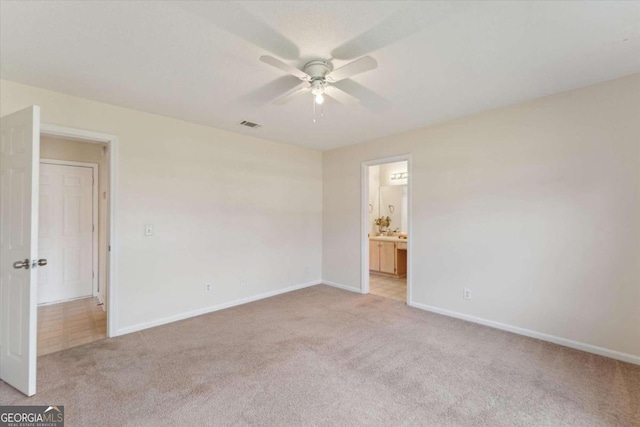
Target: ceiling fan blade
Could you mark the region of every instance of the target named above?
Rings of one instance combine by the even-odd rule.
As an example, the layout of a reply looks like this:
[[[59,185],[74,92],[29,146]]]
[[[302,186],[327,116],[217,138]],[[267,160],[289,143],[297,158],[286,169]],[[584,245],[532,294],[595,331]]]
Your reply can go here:
[[[303,94],[307,93],[311,90],[311,86],[305,85],[305,87],[300,88],[289,93],[277,99],[273,102],[273,104],[278,105],[282,105],[286,103]]]
[[[351,79],[345,79],[335,84],[335,87],[344,91],[359,99],[362,106],[374,112],[379,113],[387,111],[391,106],[390,101],[373,91]],[[289,77],[293,80],[295,78]]]
[[[306,80],[310,77],[304,72],[283,62],[278,59],[268,55],[260,56],[261,61],[266,63],[298,78],[302,80]]]
[[[290,60],[298,59],[300,55],[299,48],[291,41],[256,16],[241,5],[234,2],[179,1],[170,3],[172,7],[179,8],[209,23],[278,57]]]
[[[246,108],[248,107],[255,108],[270,104],[276,99],[301,87],[303,83],[297,78],[290,75],[283,75],[238,97],[231,101],[229,105],[235,108]],[[342,82],[347,82],[350,80],[346,80]]]
[[[395,2],[398,6],[396,12],[378,24],[356,37],[342,44],[331,52],[331,58],[346,60],[357,58],[393,44],[403,39],[423,31],[430,31],[438,26],[442,25],[455,16],[473,16],[474,11],[483,2],[471,2],[461,1],[443,2],[414,1],[410,2]]]
[[[345,91],[334,86],[327,86],[324,93],[337,101],[342,104],[349,105],[354,105],[359,103],[360,101],[359,99],[346,92]]]
[[[327,77],[328,81],[336,82],[355,75],[377,68],[377,61],[373,58],[369,56],[366,56],[361,58],[331,72]]]

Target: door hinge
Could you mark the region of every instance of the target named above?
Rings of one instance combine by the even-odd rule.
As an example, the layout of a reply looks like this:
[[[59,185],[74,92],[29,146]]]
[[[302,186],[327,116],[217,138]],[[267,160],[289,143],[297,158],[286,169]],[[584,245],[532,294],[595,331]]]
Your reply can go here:
[[[92,278],[95,278],[95,272],[92,271]]]
[[[92,227],[92,232],[95,232],[95,224],[93,224]]]

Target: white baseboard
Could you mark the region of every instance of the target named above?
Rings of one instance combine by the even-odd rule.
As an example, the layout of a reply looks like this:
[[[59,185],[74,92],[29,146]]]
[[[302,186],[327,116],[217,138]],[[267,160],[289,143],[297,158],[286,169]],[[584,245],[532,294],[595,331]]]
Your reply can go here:
[[[213,312],[232,307],[252,302],[285,293],[297,290],[316,285],[321,284],[322,280],[316,280],[286,288],[268,292],[249,297],[243,298],[220,304],[170,316],[152,321],[139,324],[118,329],[116,336],[123,335],[166,324],[185,319]]]
[[[38,307],[45,306],[53,305],[63,303],[82,300],[83,299],[89,299],[93,298],[93,295],[86,295],[88,296],[75,297],[67,299],[53,301],[42,303],[38,303],[37,305]]]
[[[360,288],[358,288],[334,282],[323,280],[322,283],[323,284],[345,290],[361,294],[362,292]]]
[[[640,365],[640,356],[620,352],[543,333],[469,315],[462,313],[414,302],[409,302],[408,306],[451,317],[534,338],[579,350],[630,363]],[[310,282],[260,294],[176,315],[119,329],[114,336],[127,334],[197,316],[248,303],[304,288],[321,284],[360,294],[361,289],[334,282],[323,280],[316,280]]]
[[[620,352],[589,344],[579,342],[539,332],[518,327],[461,313],[419,303],[413,302],[409,302],[409,306],[435,313],[483,325],[517,334],[550,342],[571,348],[591,353],[634,364],[640,365],[640,356]]]

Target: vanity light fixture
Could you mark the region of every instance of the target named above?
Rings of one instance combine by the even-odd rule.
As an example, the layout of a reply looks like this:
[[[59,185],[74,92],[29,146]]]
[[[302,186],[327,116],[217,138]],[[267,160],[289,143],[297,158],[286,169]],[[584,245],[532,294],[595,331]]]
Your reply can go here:
[[[391,180],[406,179],[408,178],[408,172],[403,172],[401,173],[395,173],[391,175]]]

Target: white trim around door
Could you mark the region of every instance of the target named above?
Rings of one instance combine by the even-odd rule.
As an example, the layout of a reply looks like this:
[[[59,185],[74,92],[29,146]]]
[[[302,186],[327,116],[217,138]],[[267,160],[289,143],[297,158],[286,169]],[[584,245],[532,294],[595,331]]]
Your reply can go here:
[[[92,222],[93,226],[92,235],[92,273],[92,294],[94,297],[98,297],[99,263],[98,258],[99,254],[98,235],[98,220],[99,208],[98,204],[99,200],[98,184],[99,170],[99,165],[95,163],[91,163],[74,161],[49,159],[41,158],[40,163],[56,165],[91,168],[92,170]]]
[[[57,125],[42,123],[39,130],[42,135],[58,137],[92,143],[102,143],[107,144],[109,151],[109,196],[108,227],[107,282],[105,288],[107,292],[106,300],[107,322],[107,337],[117,337],[117,285],[118,250],[116,213],[117,199],[117,185],[118,137],[114,135]]]
[[[369,223],[369,167],[391,163],[406,161],[408,174],[407,181],[407,231],[408,235],[407,244],[407,304],[411,306],[412,302],[412,238],[412,165],[411,154],[406,154],[363,162],[361,166],[361,294],[369,294],[369,234],[371,227]]]

